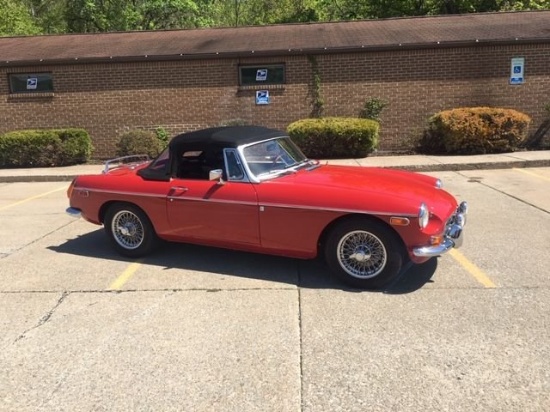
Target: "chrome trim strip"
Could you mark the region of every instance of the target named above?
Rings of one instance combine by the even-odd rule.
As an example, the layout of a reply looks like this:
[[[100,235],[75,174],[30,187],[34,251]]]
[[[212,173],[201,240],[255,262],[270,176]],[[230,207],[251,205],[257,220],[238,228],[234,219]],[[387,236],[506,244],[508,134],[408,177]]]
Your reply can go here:
[[[329,208],[331,207],[324,208],[311,206],[299,205],[284,204],[264,203],[260,203],[260,205],[268,207],[287,208],[297,209],[312,210],[328,211],[333,212],[356,213],[384,216],[394,216],[398,215],[401,217],[413,218],[417,216],[413,213],[409,214],[406,213],[386,212],[367,210],[351,209]]]
[[[388,212],[355,209],[325,208],[304,205],[286,204],[266,203],[242,202],[229,200],[205,199],[200,197],[178,196],[173,196],[154,194],[150,194],[134,192],[128,192],[100,190],[90,189],[82,187],[78,187],[74,191],[84,190],[97,193],[115,194],[119,195],[132,196],[149,197],[173,200],[183,200],[234,204],[253,205],[266,208],[267,207],[291,209],[311,210],[315,210],[342,213],[356,213],[383,216],[393,216],[398,215],[402,217],[413,218],[417,216],[413,213],[409,214],[405,213],[398,213],[394,211]]]
[[[164,194],[149,194],[141,192],[127,192],[123,191],[105,190],[92,189],[83,187],[77,187],[73,189],[73,192],[86,191],[92,193],[99,193],[112,194],[132,196],[150,197],[157,198],[164,198],[168,196]]]
[[[197,197],[180,196],[176,197],[171,196],[166,198],[172,201],[188,201],[208,203],[219,204],[235,204],[247,206],[253,206],[255,207],[259,205],[255,202],[234,201],[232,200],[210,199],[206,199]]]

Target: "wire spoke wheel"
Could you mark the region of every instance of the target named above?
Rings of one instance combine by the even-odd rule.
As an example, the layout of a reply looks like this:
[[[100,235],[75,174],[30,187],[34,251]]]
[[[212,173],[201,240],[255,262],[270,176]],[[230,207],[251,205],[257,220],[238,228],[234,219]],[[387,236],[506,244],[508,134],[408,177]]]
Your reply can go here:
[[[134,258],[145,256],[159,246],[159,239],[147,214],[138,207],[132,204],[119,202],[112,205],[106,210],[104,221],[104,227],[107,234],[116,250],[122,255]]]
[[[324,244],[325,258],[334,275],[351,286],[366,289],[378,289],[390,283],[400,272],[406,251],[401,240],[395,232],[383,222],[367,217],[352,217],[344,220],[336,224],[328,234]]]
[[[373,234],[366,231],[358,230],[349,233],[340,239],[337,248],[338,260],[342,268],[351,276],[363,279],[370,279],[380,274],[383,270],[387,261],[387,253],[383,243],[378,237]]]
[[[138,216],[130,211],[126,210],[121,210],[115,214],[112,220],[111,228],[115,241],[123,248],[132,250],[138,248],[144,240],[145,236],[144,227],[142,222]]]

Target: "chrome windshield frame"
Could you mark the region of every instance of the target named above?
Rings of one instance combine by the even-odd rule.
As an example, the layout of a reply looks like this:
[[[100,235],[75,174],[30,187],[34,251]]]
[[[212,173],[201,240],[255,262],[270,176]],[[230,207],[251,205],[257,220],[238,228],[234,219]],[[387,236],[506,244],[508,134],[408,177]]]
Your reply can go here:
[[[296,172],[297,168],[302,165],[311,164],[312,161],[306,157],[288,135],[279,136],[259,141],[238,146],[237,150],[243,166],[249,178],[249,181],[255,183],[259,183],[279,177],[287,174]],[[277,141],[282,139],[289,140],[295,147],[303,157],[302,161],[298,162],[294,165],[273,173],[260,175],[255,174],[251,169],[247,158],[245,154],[245,149],[257,145],[271,141]]]

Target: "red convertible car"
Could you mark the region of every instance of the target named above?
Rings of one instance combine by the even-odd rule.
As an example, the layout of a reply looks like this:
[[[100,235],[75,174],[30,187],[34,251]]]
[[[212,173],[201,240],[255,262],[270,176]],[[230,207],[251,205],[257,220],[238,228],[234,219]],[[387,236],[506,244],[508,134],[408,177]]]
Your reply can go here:
[[[152,161],[125,163],[120,158],[107,162],[103,174],[78,176],[67,189],[71,205],[67,212],[103,226],[115,249],[125,256],[138,257],[149,253],[163,240],[198,244],[306,259],[322,255],[334,274],[352,286],[363,288],[379,288],[392,280],[408,260],[420,263],[461,245],[467,210],[466,201],[459,205],[453,196],[442,189],[439,179],[415,173],[379,168],[332,166],[306,158],[290,138],[280,131],[257,126],[238,126],[213,128],[182,134],[173,138],[164,152]]]

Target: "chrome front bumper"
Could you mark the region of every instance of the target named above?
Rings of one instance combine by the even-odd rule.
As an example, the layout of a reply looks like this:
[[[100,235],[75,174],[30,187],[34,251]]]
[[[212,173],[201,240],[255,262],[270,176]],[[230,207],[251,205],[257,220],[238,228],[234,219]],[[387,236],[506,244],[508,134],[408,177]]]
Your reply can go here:
[[[412,249],[415,257],[433,257],[438,256],[448,251],[453,248],[457,248],[461,246],[463,242],[463,228],[466,222],[466,219],[468,208],[467,202],[461,202],[456,211],[449,220],[447,224],[443,241],[439,244],[434,246],[425,246]]]

